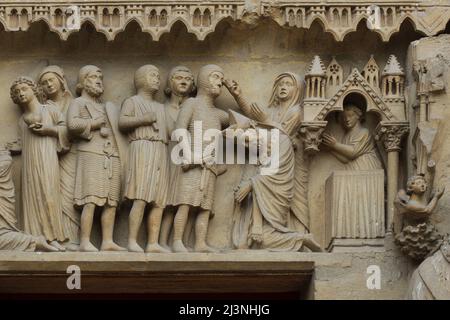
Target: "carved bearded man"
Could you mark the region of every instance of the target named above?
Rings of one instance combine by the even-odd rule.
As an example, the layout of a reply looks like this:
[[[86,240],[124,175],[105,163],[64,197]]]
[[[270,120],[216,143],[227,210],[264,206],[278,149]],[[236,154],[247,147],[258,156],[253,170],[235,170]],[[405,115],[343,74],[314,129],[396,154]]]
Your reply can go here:
[[[178,180],[173,205],[179,206],[174,221],[173,252],[186,252],[187,250],[183,243],[183,236],[190,209],[196,214],[195,223],[195,239],[194,252],[210,252],[215,250],[207,245],[206,240],[209,220],[212,210],[216,178],[221,173],[216,164],[209,165],[204,161],[200,164],[195,164],[192,158],[188,159],[183,155],[188,163],[182,166],[183,169]],[[214,100],[220,95],[223,83],[224,75],[223,70],[217,65],[206,65],[201,68],[198,75],[198,93],[196,97],[188,99],[182,105],[176,124],[176,129],[188,129],[191,139],[191,146],[194,146],[194,122],[200,122],[202,127],[200,132],[196,132],[196,136],[200,133],[202,138],[206,130],[211,129],[220,130],[223,126],[227,126],[229,122],[228,113],[215,107]],[[208,144],[208,142],[203,142],[203,152]]]
[[[80,69],[76,91],[78,97],[70,104],[68,112],[68,124],[69,132],[75,137],[79,139],[74,198],[75,206],[82,207],[80,245],[80,251],[98,251],[96,247],[90,242],[90,238],[95,207],[103,207],[101,220],[102,234],[101,251],[117,251],[126,250],[113,242],[113,232],[116,209],[119,203],[121,190],[122,169],[124,165],[126,150],[126,141],[118,130],[119,108],[109,102],[103,103],[101,98],[104,91],[102,71],[97,66],[87,65]]]
[[[189,68],[182,66],[176,66],[169,72],[166,89],[163,91],[168,98],[165,105],[166,116],[170,130],[174,128],[183,103],[187,99],[194,94],[196,90],[194,80],[194,76]],[[173,205],[174,201],[177,184],[177,180],[180,174],[181,167],[174,164],[174,162],[170,161],[170,182],[167,203],[167,207],[164,213],[161,227],[160,244],[169,249],[169,237],[173,224],[175,213],[175,209]],[[176,142],[172,141],[169,144],[169,155]],[[187,231],[192,229],[191,219],[189,218]],[[189,237],[190,232],[185,232],[185,244],[188,235]]]

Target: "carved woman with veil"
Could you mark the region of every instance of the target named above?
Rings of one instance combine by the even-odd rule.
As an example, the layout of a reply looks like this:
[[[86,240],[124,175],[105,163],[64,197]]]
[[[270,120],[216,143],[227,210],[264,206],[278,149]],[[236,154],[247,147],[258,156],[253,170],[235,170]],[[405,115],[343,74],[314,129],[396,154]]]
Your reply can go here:
[[[233,230],[233,245],[239,249],[252,248],[259,248],[277,251],[299,251],[304,246],[314,251],[321,251],[320,247],[313,239],[311,234],[307,233],[307,220],[303,217],[307,216],[307,200],[304,165],[301,147],[297,151],[297,156],[294,152],[295,147],[298,143],[296,136],[301,120],[301,103],[304,85],[298,75],[287,72],[279,75],[275,80],[268,106],[264,111],[256,104],[249,104],[242,96],[240,88],[235,81],[226,81],[225,84],[247,117],[257,120],[257,127],[279,129],[279,141],[278,145],[279,159],[279,167],[271,174],[261,175],[261,167],[247,179],[248,174],[244,173],[243,178],[235,193],[236,205]],[[295,195],[295,201],[300,201],[295,210],[291,210]],[[299,213],[299,209],[304,211]]]

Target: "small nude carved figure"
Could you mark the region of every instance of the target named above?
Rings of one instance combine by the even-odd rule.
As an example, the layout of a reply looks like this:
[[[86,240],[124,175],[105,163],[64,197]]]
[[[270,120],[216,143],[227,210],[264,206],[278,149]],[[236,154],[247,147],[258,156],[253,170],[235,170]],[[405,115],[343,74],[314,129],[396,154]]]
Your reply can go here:
[[[134,201],[130,214],[129,225],[128,250],[134,252],[144,252],[137,242],[137,237],[146,206],[152,206],[148,218],[148,239],[145,252],[168,252],[170,251],[160,246],[158,242],[163,211],[166,205],[169,182],[169,162],[167,146],[169,138],[165,111],[163,105],[154,100],[154,96],[159,89],[160,83],[160,76],[159,71],[154,65],[144,65],[136,71],[134,80],[137,94],[125,100],[122,106],[119,122],[119,128],[124,132],[128,133],[130,144],[127,167],[125,194],[125,198]]]
[[[427,202],[426,193],[428,185],[423,175],[417,175],[409,178],[407,184],[407,190],[399,189],[395,203],[400,212],[401,213],[414,220],[423,220],[429,217],[435,209],[446,188],[438,189],[431,198],[431,200]]]

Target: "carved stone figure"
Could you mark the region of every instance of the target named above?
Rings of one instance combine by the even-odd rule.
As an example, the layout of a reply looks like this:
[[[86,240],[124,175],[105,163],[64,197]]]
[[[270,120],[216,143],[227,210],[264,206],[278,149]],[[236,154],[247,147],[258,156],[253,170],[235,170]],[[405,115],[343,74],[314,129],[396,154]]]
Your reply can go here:
[[[79,251],[99,251],[90,241],[94,212],[97,206],[103,208],[101,220],[102,230],[102,241],[101,250],[106,251],[126,250],[114,243],[113,238],[114,220],[121,193],[121,181],[125,164],[127,144],[124,138],[119,131],[118,124],[120,109],[110,102],[103,103],[102,96],[104,91],[102,71],[98,67],[91,65],[80,68],[76,93],[78,98],[74,99],[68,109],[68,127],[71,134],[78,139],[78,151],[74,199],[75,206],[82,207],[80,243]]]
[[[320,245],[315,242],[311,234],[295,231],[291,228],[291,220],[299,218],[292,213],[290,207],[294,192],[295,160],[294,147],[292,141],[299,128],[301,120],[301,110],[300,103],[303,95],[304,85],[297,75],[287,72],[279,75],[275,80],[270,100],[267,109],[263,110],[256,104],[249,104],[242,95],[239,87],[235,81],[227,81],[226,86],[234,97],[245,114],[264,125],[279,130],[279,166],[273,174],[263,175],[259,172],[248,179],[244,179],[238,187],[235,194],[237,209],[234,219],[235,223],[233,235],[234,246],[241,249],[259,247],[265,249],[280,251],[299,251],[304,246],[314,251],[321,251]],[[243,202],[247,197],[248,203]]]
[[[345,133],[340,143],[329,133],[323,133],[323,143],[339,161],[344,164],[344,171],[334,171],[326,182],[327,224],[327,242],[334,240],[329,249],[341,246],[345,247],[349,246],[347,239],[374,239],[384,237],[385,230],[384,203],[384,174],[381,163],[376,152],[375,143],[368,129],[361,125],[363,114],[361,109],[352,104],[346,104],[340,119]]]
[[[209,219],[212,211],[216,178],[220,174],[224,172],[221,167],[216,164],[210,164],[202,160],[201,164],[194,163],[193,159],[186,159],[187,155],[183,155],[186,161],[182,166],[182,170],[177,181],[177,187],[172,205],[179,206],[174,221],[173,252],[188,252],[183,243],[183,236],[190,209],[196,211],[195,226],[195,239],[194,252],[210,252],[216,250],[207,245],[206,241]],[[176,129],[187,129],[191,136],[192,148],[194,144],[194,122],[201,122],[201,132],[196,132],[202,136],[207,129],[220,129],[228,124],[229,120],[228,114],[214,106],[214,100],[220,95],[224,76],[223,70],[219,66],[213,65],[206,65],[201,68],[198,75],[198,93],[196,97],[187,99],[183,104],[176,123]],[[207,143],[203,143],[202,157]],[[192,151],[193,157],[197,156]]]
[[[17,221],[15,211],[15,193],[14,186],[11,175],[11,167],[12,159],[9,151],[2,146],[0,146],[0,250],[31,251],[59,251],[58,249],[48,244],[44,236],[35,236],[21,232],[17,227]]]
[[[74,200],[73,202],[74,193],[76,166],[77,155],[76,150],[76,145],[71,143],[69,152],[60,155],[59,159],[60,171],[61,190],[62,220],[66,235],[69,237],[69,243],[64,244],[67,249],[73,251],[77,250],[79,243],[80,215],[74,207]],[[72,95],[68,87],[63,70],[57,66],[48,66],[42,70],[38,78],[38,83],[42,89],[44,96],[43,102],[54,106],[63,114],[63,118],[66,119],[69,105],[73,99]]]
[[[403,220],[404,226],[401,232],[396,235],[395,241],[400,247],[402,251],[410,257],[416,260],[422,260],[440,245],[442,237],[428,219],[435,209],[444,192],[444,188],[437,190],[428,202],[426,194],[428,184],[423,175],[409,177],[407,184],[407,191],[401,189],[398,193],[395,202],[399,214],[403,215]]]
[[[376,153],[376,149],[373,139],[368,130],[361,125],[361,120],[363,113],[361,109],[356,106],[351,104],[347,104],[344,109],[341,119],[342,126],[346,132],[340,143],[332,136],[328,133],[323,133],[323,144],[331,149],[331,153],[340,161],[345,164],[345,168],[348,170],[373,170],[382,169],[381,163]]]
[[[31,78],[21,77],[12,83],[10,91],[12,100],[21,107],[23,114],[19,121],[19,129],[22,146],[22,208],[24,216],[24,223],[25,231],[35,236],[44,236],[51,245],[61,251],[66,249],[60,244],[67,241],[68,237],[63,227],[60,194],[60,182],[58,158],[58,151],[67,150],[67,140],[65,122],[62,113],[53,105],[41,105],[38,100],[38,87]]]
[[[168,98],[165,104],[166,117],[170,127],[174,128],[182,105],[184,101],[195,93],[196,89],[194,81],[194,76],[189,68],[182,66],[175,66],[169,73],[166,88],[164,92]],[[167,206],[163,216],[160,235],[160,244],[166,248],[170,248],[169,243],[169,236],[172,229],[175,212],[175,208],[172,206],[177,186],[177,180],[180,174],[181,166],[175,165],[173,161],[169,161],[169,167],[170,173]],[[193,222],[192,215],[189,215],[184,239],[184,243],[186,244],[191,230],[193,226]],[[169,155],[170,155],[174,145],[174,141],[169,141]]]
[[[406,299],[419,300],[450,300],[450,239],[448,236],[443,242],[439,249],[435,251],[433,255],[424,260],[414,272],[411,278],[407,292]]]
[[[142,248],[137,243],[137,236],[143,217],[144,211],[147,205],[152,206],[148,218],[148,240],[145,252],[168,252],[168,250],[160,246],[158,242],[163,211],[166,205],[169,182],[169,165],[170,161],[167,148],[169,137],[165,110],[163,105],[154,100],[155,93],[159,90],[160,82],[159,70],[154,65],[145,65],[136,70],[134,82],[138,94],[125,100],[122,106],[119,122],[119,128],[124,132],[128,133],[130,144],[127,166],[126,183],[124,197],[134,202],[130,213],[129,224],[128,251],[143,252]]]

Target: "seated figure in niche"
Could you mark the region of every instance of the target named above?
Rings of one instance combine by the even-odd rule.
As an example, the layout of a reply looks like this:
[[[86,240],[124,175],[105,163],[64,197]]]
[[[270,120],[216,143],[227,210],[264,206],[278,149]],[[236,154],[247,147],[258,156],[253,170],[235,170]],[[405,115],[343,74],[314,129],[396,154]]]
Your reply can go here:
[[[362,126],[362,120],[363,114],[362,110],[353,104],[348,104],[344,106],[344,110],[340,118],[341,124],[345,131],[345,134],[340,142],[334,137],[328,133],[323,133],[323,144],[331,149],[331,153],[341,162],[345,165],[345,170],[373,170],[382,169],[382,166],[376,152],[376,148],[372,137],[368,129]]]

